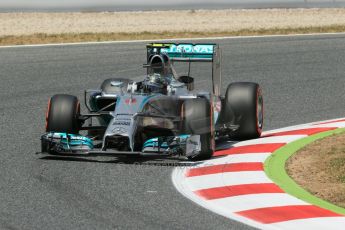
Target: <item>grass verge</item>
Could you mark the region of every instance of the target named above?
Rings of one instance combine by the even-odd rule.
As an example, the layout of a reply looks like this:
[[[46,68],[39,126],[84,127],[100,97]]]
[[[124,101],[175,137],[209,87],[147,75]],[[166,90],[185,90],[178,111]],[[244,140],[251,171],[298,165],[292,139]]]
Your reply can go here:
[[[297,34],[318,33],[326,33],[345,32],[345,25],[330,25],[332,26],[320,27],[277,28],[259,29],[246,29],[234,31],[225,31],[203,32],[162,32],[158,33],[152,32],[128,33],[80,33],[46,34],[42,33],[29,35],[15,36],[0,36],[0,46],[11,45],[43,44],[52,43],[62,43],[85,42],[117,41],[122,40],[147,40],[162,39],[185,38],[191,38],[231,36],[240,36],[263,35]]]
[[[292,179],[312,194],[322,199],[341,207],[345,208],[345,133],[334,134],[310,144],[299,150],[299,151],[287,160],[286,167],[287,172]]]
[[[318,194],[311,191],[305,188],[305,184],[300,184],[290,177],[286,170],[285,166],[288,159],[294,155],[297,151],[314,142],[318,140],[323,141],[323,139],[329,136],[336,134],[344,133],[345,129],[337,129],[330,131],[324,132],[301,139],[288,144],[274,152],[265,162],[264,165],[265,171],[269,178],[270,178],[280,187],[287,193],[291,195],[307,202],[315,205],[332,211],[341,214],[345,215],[345,209],[341,207],[322,198],[318,197]],[[311,178],[315,176],[312,172],[307,169],[305,173],[310,175]],[[301,164],[301,166],[295,169],[300,171],[304,169],[305,164]],[[319,162],[319,164],[314,165],[317,169],[322,162]],[[316,182],[320,184],[320,181]]]

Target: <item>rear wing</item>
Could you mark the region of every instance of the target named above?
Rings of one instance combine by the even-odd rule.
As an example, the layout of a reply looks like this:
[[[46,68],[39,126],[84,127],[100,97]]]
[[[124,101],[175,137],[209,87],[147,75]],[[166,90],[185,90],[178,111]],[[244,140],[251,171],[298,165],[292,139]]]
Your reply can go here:
[[[155,54],[165,54],[169,57],[172,62],[189,62],[187,63],[196,62],[208,62],[212,63],[212,74],[213,92],[216,96],[220,96],[221,78],[221,51],[218,44],[212,43],[195,43],[197,44],[189,43],[152,43],[147,45],[147,61],[149,62],[150,57]]]

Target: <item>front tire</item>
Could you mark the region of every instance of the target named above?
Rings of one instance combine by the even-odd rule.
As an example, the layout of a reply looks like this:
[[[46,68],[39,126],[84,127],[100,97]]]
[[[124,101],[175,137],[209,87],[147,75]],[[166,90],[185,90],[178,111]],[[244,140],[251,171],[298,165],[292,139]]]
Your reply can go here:
[[[63,94],[53,95],[49,101],[46,116],[46,132],[57,132],[73,134],[78,134],[80,129],[81,124],[79,120],[80,112],[80,104],[76,96],[69,95]]]
[[[198,160],[203,160],[211,158],[213,154],[213,145],[211,125],[211,109],[209,101],[203,98],[196,98],[198,99],[187,100],[183,103],[182,108],[183,128],[183,132],[186,134],[196,135],[200,135],[201,150],[198,156],[188,157],[189,160],[197,161]]]

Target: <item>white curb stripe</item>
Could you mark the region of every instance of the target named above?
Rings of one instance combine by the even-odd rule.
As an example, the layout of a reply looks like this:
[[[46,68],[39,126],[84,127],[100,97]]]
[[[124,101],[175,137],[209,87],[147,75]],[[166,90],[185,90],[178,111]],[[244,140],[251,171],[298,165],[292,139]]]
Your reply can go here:
[[[341,217],[323,218],[325,217],[286,221],[269,224],[262,224],[251,219],[240,216],[234,212],[255,210],[258,208],[269,208],[302,205],[308,205],[307,203],[286,193],[259,193],[266,190],[257,190],[260,191],[249,195],[240,195],[234,196],[233,192],[231,197],[220,198],[207,200],[194,192],[201,189],[209,189],[234,185],[253,185],[263,183],[273,183],[266,175],[264,171],[252,171],[226,172],[214,174],[209,174],[190,177],[185,176],[189,168],[176,168],[172,175],[172,179],[175,186],[183,195],[202,206],[228,218],[240,221],[251,226],[263,229],[325,229],[329,230],[334,229],[343,229],[345,225],[345,217]],[[217,165],[229,163],[264,162],[271,153],[251,153],[249,154],[235,154],[206,161],[196,167]],[[236,143],[233,146],[237,147],[242,146],[259,144],[288,143],[305,137],[308,135],[285,135],[281,136],[276,136]],[[332,123],[320,124],[317,122],[274,130],[264,133],[276,133],[284,131],[291,131],[312,128],[330,128],[335,127],[340,128],[345,127],[345,122],[338,119],[325,121]]]
[[[262,227],[262,225],[256,222],[238,215],[219,206],[214,205],[210,205],[210,202],[204,200],[197,196],[189,189],[188,184],[185,183],[184,170],[179,170],[178,168],[172,171],[172,181],[176,189],[183,195],[187,198],[193,201],[199,205],[207,209],[225,217],[228,218],[235,220],[254,227],[258,228]],[[272,229],[277,229],[279,228],[269,227],[268,226],[267,230]]]
[[[189,177],[185,179],[186,184],[194,191],[203,189],[219,187],[237,185],[259,183],[274,183],[266,175],[264,171],[246,171],[244,172],[232,172],[217,174],[213,174],[201,176],[193,177]]]
[[[293,230],[291,229],[320,230],[341,230],[345,229],[345,218],[343,217],[325,217],[321,218],[317,218],[303,219],[291,221],[287,221],[279,223],[271,224],[271,226],[280,229]]]
[[[227,211],[236,212],[246,210],[259,208],[272,207],[290,205],[306,205],[307,203],[303,201],[289,195],[285,193],[273,193],[269,194],[255,194],[238,196],[219,199],[209,201],[211,205],[217,206]]]

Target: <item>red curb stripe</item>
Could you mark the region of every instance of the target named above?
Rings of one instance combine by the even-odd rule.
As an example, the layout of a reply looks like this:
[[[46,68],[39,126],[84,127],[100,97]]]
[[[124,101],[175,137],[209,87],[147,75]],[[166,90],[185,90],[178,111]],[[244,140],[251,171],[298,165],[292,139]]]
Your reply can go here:
[[[208,166],[196,168],[194,168],[187,170],[185,176],[188,177],[202,176],[203,175],[214,174],[226,172],[230,172],[251,171],[263,171],[263,163],[259,162],[246,162],[244,163],[233,163],[216,165],[212,166]]]
[[[313,205],[293,205],[291,206],[286,206],[272,207],[255,209],[237,212],[235,213],[237,214],[250,219],[257,221],[261,223],[268,224],[286,221],[301,219],[313,218],[324,217],[337,217],[342,215],[333,212]]]
[[[345,119],[341,119],[332,121],[324,122],[313,124],[313,126],[316,125],[330,124],[334,123],[343,122],[345,121]]]
[[[334,127],[330,128],[311,128],[295,130],[279,132],[265,135],[263,137],[279,136],[290,135],[311,135],[316,134],[322,132],[328,131],[336,129],[337,128]]]
[[[223,198],[236,196],[253,194],[270,193],[283,193],[285,192],[276,185],[272,183],[263,183],[261,184],[250,184],[238,185],[219,187],[215,188],[203,189],[195,191],[193,192],[197,195],[207,200],[210,200]]]
[[[235,147],[229,149],[217,151],[213,154],[213,156],[217,156],[235,154],[254,153],[269,153],[273,152],[279,148],[285,145],[287,143],[274,143],[270,144],[260,144],[250,145]]]

